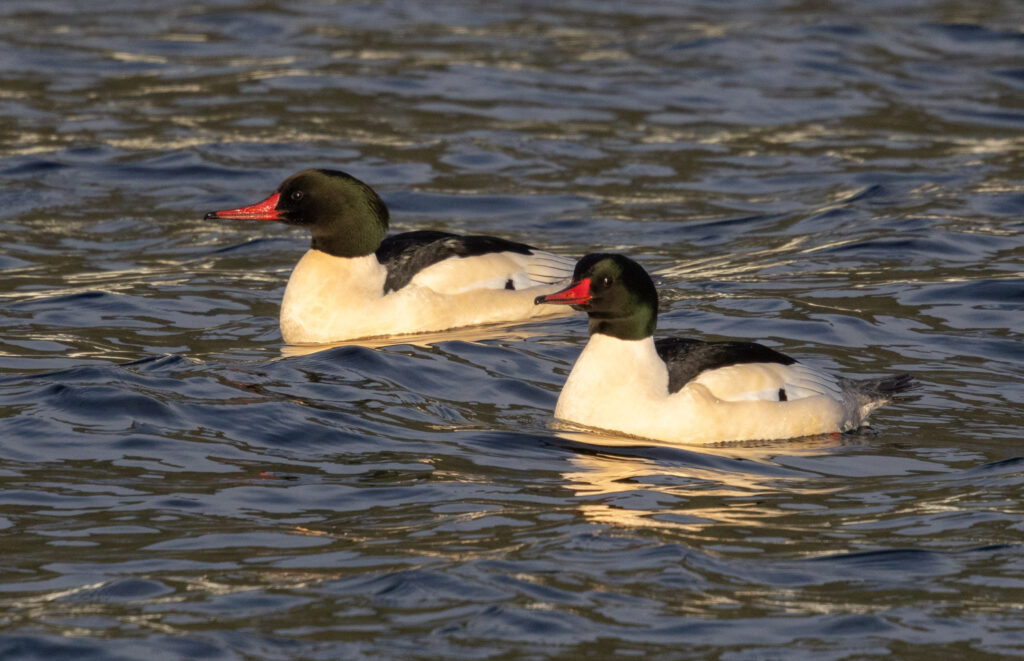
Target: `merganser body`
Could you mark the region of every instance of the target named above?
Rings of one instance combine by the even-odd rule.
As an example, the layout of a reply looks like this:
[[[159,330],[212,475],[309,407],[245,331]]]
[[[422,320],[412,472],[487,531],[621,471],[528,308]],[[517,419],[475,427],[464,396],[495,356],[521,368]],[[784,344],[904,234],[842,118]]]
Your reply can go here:
[[[253,205],[208,213],[205,218],[277,221],[306,228],[312,235],[311,247],[294,267],[281,303],[280,324],[283,339],[290,344],[323,343],[362,338],[433,332],[474,325],[523,321],[552,315],[552,309],[534,305],[535,296],[555,290],[569,279],[575,260],[502,238],[490,236],[466,236],[437,231],[416,231],[387,236],[390,212],[372,187],[342,171],[320,169],[302,171],[286,179],[272,196]]]
[[[661,441],[684,444],[708,444],[734,441],[782,439],[848,431],[863,425],[870,413],[895,396],[917,386],[908,374],[879,379],[853,380],[828,374],[760,344],[748,342],[711,342],[679,338],[653,339],[659,298],[651,278],[639,264],[623,255],[593,254],[583,257],[576,266],[571,285],[561,291],[537,297],[537,304],[566,304],[588,313],[590,338],[571,371],[557,401],[554,415],[559,420]]]

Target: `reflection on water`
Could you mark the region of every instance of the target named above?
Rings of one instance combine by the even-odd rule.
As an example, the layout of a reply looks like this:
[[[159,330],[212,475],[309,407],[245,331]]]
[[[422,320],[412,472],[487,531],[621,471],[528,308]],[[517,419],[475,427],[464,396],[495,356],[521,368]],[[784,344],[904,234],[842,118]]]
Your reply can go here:
[[[0,658],[608,658],[857,658],[1008,657],[1020,654],[1022,337],[1024,226],[1019,2],[896,0],[887,3],[721,2],[409,3],[280,2],[122,3],[98,13],[68,0],[0,2],[0,447]],[[204,221],[202,211],[234,205],[304,167],[339,167],[374,185],[392,210],[393,228],[495,234],[568,254],[626,252],[654,273],[661,293],[660,334],[759,340],[818,367],[864,378],[908,371],[923,383],[920,400],[886,406],[857,434],[771,444],[686,448],[553,427],[550,412],[587,335],[583,316],[331,347],[282,347],[277,318],[283,288],[309,237],[299,228]]]
[[[805,473],[780,469],[777,457],[816,457],[842,446],[848,446],[852,437],[838,434],[788,441],[730,443],[717,446],[705,446],[689,451],[677,448],[656,449],[646,440],[600,433],[559,432],[557,436],[570,442],[575,454],[571,462],[574,470],[562,474],[578,500],[579,511],[590,521],[628,528],[678,528],[697,536],[706,528],[724,525],[758,528],[768,519],[786,515],[786,511],[756,507],[757,498],[782,490],[788,495],[811,496],[835,491],[839,487],[812,486]]]
[[[444,342],[478,342],[490,340],[522,341],[542,334],[535,321],[525,324],[493,324],[484,326],[460,328],[444,332],[415,334],[362,339],[325,344],[290,345],[286,344],[281,347],[281,357],[303,356],[339,347],[352,346],[379,348],[407,345],[421,347],[427,347]]]

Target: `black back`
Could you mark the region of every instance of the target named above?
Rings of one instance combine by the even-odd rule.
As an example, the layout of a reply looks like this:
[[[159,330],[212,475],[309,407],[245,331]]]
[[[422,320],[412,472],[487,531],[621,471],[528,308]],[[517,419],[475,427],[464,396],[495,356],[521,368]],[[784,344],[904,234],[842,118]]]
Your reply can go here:
[[[702,372],[738,364],[753,363],[776,363],[784,365],[795,364],[797,361],[781,353],[757,343],[732,341],[722,342],[712,342],[683,338],[663,338],[655,342],[656,350],[668,368],[669,380],[668,389],[670,394],[679,391],[683,386]]]
[[[530,255],[533,251],[532,246],[496,237],[486,236],[462,236],[436,230],[423,230],[403,233],[386,237],[375,253],[379,262],[385,266],[387,274],[384,286],[384,294],[400,289],[408,284],[419,271],[450,257],[470,257],[499,252],[510,252]]]

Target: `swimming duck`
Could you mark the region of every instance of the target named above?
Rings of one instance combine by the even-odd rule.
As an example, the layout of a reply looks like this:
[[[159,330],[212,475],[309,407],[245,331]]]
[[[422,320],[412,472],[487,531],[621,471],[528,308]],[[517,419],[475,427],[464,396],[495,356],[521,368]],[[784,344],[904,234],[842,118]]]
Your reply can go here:
[[[657,292],[649,275],[637,262],[618,254],[588,254],[577,263],[571,284],[561,291],[536,297],[537,304],[565,304],[588,313],[590,338],[561,391],[554,414],[559,420],[666,442],[704,444],[733,441],[783,439],[853,430],[865,422],[868,414],[897,395],[917,386],[907,374],[878,379],[854,380],[827,374],[763,345],[740,341],[712,342],[680,338],[654,339],[658,302]]]
[[[386,236],[390,212],[373,188],[343,171],[312,168],[288,177],[268,199],[240,208],[209,212],[204,218],[276,221],[306,228],[312,233],[311,246],[292,271],[281,303],[280,324],[283,340],[290,344],[321,343],[361,338],[432,332],[481,324],[522,321],[552,314],[533,304],[536,295],[553,291],[568,281],[576,260],[537,249],[532,246],[492,236],[466,236],[431,230],[415,231]]]

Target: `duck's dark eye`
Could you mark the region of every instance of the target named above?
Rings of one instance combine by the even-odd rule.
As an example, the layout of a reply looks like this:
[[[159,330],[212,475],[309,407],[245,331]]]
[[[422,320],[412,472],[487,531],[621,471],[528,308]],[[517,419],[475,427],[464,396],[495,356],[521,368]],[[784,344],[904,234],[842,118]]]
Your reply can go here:
[[[292,201],[298,201],[303,198],[304,194],[302,190],[295,190],[289,196]]]
[[[607,287],[611,285],[613,281],[612,277],[608,276],[603,276],[600,281],[602,285],[602,286]]]

